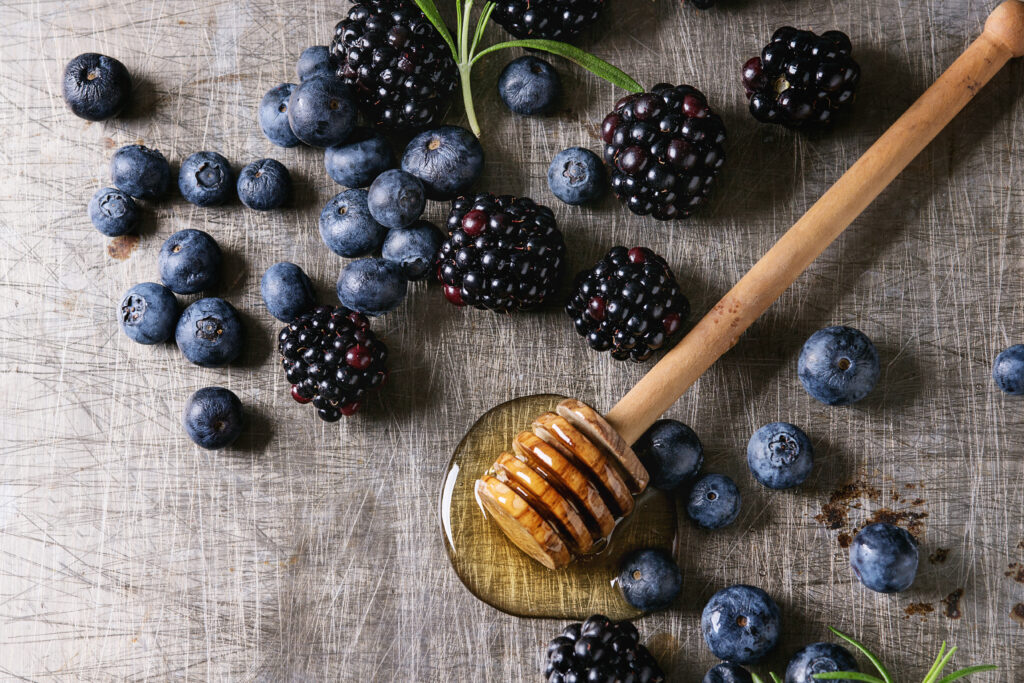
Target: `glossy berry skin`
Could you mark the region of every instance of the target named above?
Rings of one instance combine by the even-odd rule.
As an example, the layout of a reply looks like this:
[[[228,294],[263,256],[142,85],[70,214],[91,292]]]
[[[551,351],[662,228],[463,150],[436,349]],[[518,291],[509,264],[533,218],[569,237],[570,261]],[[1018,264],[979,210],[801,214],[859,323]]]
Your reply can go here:
[[[747,462],[752,475],[763,485],[772,489],[785,489],[794,487],[804,482],[813,468],[813,447],[808,437],[801,429],[791,424],[783,422],[774,422],[761,427],[750,438],[747,448]]]
[[[316,76],[303,81],[294,88],[288,102],[288,119],[292,131],[298,139],[308,145],[321,148],[342,143],[347,139],[355,126],[357,112],[351,89],[343,82],[334,76]]]
[[[275,159],[261,159],[246,165],[239,174],[236,186],[238,196],[244,205],[253,210],[266,211],[278,208],[286,202],[291,193],[291,177],[286,167]]]
[[[177,300],[172,292],[161,284],[145,282],[134,286],[123,296],[119,307],[118,320],[122,331],[135,342],[148,345],[160,343],[170,339],[174,332],[178,317],[178,307]]]
[[[548,0],[544,3],[533,0],[503,0],[497,3],[492,19],[517,38],[536,38],[570,42],[584,29],[597,21],[604,6],[604,0]]]
[[[604,195],[607,185],[607,178],[604,166],[599,157],[589,150],[578,147],[564,149],[556,155],[549,167],[547,175],[549,189],[559,199],[569,205],[581,205],[595,201]]]
[[[220,298],[211,297],[198,300],[186,308],[177,322],[175,336],[178,347],[190,362],[205,367],[221,367],[237,359],[242,350],[243,334],[242,325],[236,310],[231,304]]]
[[[131,78],[126,67],[117,59],[94,53],[84,53],[71,60],[65,68],[62,85],[64,99],[75,116],[91,121],[102,121],[117,115],[129,101],[132,88]]]
[[[103,234],[110,237],[114,237],[130,233],[137,229],[140,221],[140,216],[138,206],[132,197],[119,189],[106,187],[98,190],[89,201],[88,208],[89,217],[94,227]]]
[[[176,294],[194,294],[209,288],[218,280],[223,257],[218,244],[208,233],[194,229],[185,229],[171,235],[163,244],[158,259],[161,281]]]
[[[698,525],[706,529],[718,529],[732,524],[739,515],[742,499],[740,492],[734,481],[726,475],[718,474],[708,474],[698,479],[689,491],[687,502],[687,514]]]
[[[878,352],[869,338],[857,329],[843,326],[832,326],[815,332],[804,344],[798,362],[798,376],[806,391],[815,399],[828,405],[848,405],[863,399],[874,387],[880,375],[880,362]]]
[[[318,76],[335,76],[334,71],[330,62],[330,52],[327,46],[316,45],[308,47],[301,53],[296,65],[296,72],[301,82]]]
[[[615,360],[646,361],[658,350],[670,343],[680,331],[690,311],[688,299],[682,293],[673,273],[664,259],[647,248],[615,246],[595,266],[576,275],[572,294],[565,308],[577,332],[594,351],[608,351]]]
[[[205,387],[193,393],[186,402],[182,418],[183,427],[191,440],[202,448],[211,450],[222,449],[234,443],[241,434],[244,422],[242,405],[237,395],[227,389],[220,387]]]
[[[915,578],[919,557],[917,544],[913,537],[906,530],[888,523],[874,523],[863,528],[854,539],[850,547],[850,565],[858,579],[868,588],[874,591],[884,593],[893,593],[905,591],[911,586]]]
[[[420,180],[407,172],[392,168],[378,176],[370,186],[367,199],[370,212],[377,222],[389,228],[404,228],[420,218],[426,206],[426,195],[424,186]]]
[[[261,295],[268,310],[274,317],[283,322],[290,322],[301,314],[315,307],[315,294],[311,280],[299,266],[289,262],[278,262],[267,269],[261,279]]]
[[[726,134],[721,118],[710,109],[703,94],[691,86],[659,84],[651,92],[622,98],[602,123],[602,138],[605,143],[604,159],[611,169],[611,186],[617,197],[633,212],[639,215],[650,215],[659,220],[686,218],[706,202],[725,157],[724,146]]]
[[[701,620],[701,629],[706,643],[713,654],[720,659],[744,665],[758,662],[776,647],[781,631],[781,616],[778,604],[761,588],[741,584],[728,587],[716,592],[704,607]]]
[[[288,118],[288,104],[291,95],[296,86],[291,83],[282,83],[267,92],[261,100],[258,111],[258,119],[261,130],[270,142],[278,146],[288,148],[295,147],[301,143],[292,130]]]
[[[748,670],[736,664],[727,662],[723,662],[708,670],[700,683],[753,683],[753,679]]]
[[[1019,344],[1010,347],[999,353],[993,365],[992,377],[1001,391],[1011,395],[1024,395],[1024,345]]]
[[[670,419],[657,420],[632,447],[650,475],[650,483],[657,488],[668,491],[673,490],[697,477],[704,462],[703,447],[696,433],[688,426],[676,420]]]
[[[340,256],[352,258],[368,255],[379,248],[389,231],[374,219],[370,213],[367,201],[368,194],[366,190],[358,189],[349,189],[336,195],[326,204],[321,212],[318,225],[321,238],[332,251]]]
[[[384,136],[365,128],[356,128],[343,143],[325,148],[324,160],[326,171],[334,182],[348,188],[363,188],[369,186],[375,178],[385,171],[395,167],[395,158],[389,143]]]
[[[625,600],[632,606],[642,611],[647,612],[668,608],[679,594],[682,584],[682,574],[678,565],[671,555],[660,549],[647,549],[635,551],[627,555],[621,563],[618,584]]]
[[[838,113],[847,108],[852,101],[860,75],[860,68],[851,56],[852,45],[846,34],[839,31],[827,31],[820,36],[785,25],[775,31],[769,44],[763,48],[761,56],[752,58],[743,65],[743,79],[752,115],[761,122],[779,124],[793,129],[821,127],[830,124]]]
[[[159,151],[140,145],[130,145],[119,148],[114,154],[111,161],[111,179],[115,186],[135,198],[153,199],[162,196],[167,191],[170,181],[170,167],[168,161]]]
[[[795,654],[789,662],[785,674],[785,683],[818,683],[813,674],[845,671],[859,671],[858,665],[854,657],[846,648],[832,643],[822,642],[817,642],[804,647]],[[838,683],[855,683],[849,679],[843,679]]]
[[[651,654],[639,641],[639,632],[629,621],[613,622],[603,615],[595,615],[580,623],[570,624],[548,644],[544,677],[548,683],[582,683],[590,681],[619,683],[664,683],[666,678]]]
[[[428,198],[434,200],[450,200],[468,191],[479,179],[483,170],[484,152],[480,142],[470,130],[456,126],[444,126],[437,129],[423,132],[412,139],[406,148],[401,163],[402,170],[418,178],[422,183]]]
[[[191,155],[183,161],[179,169],[178,182],[179,190],[186,201],[201,207],[217,206],[223,204],[233,196],[235,189],[235,176],[227,159],[216,152],[202,151]]]
[[[429,276],[433,271],[439,249],[445,238],[439,228],[429,221],[421,220],[406,228],[389,231],[382,247],[382,257],[399,265],[407,279],[411,281],[421,280]]]
[[[382,258],[364,258],[349,263],[342,271],[337,282],[337,295],[343,306],[369,316],[379,316],[391,311],[401,303],[407,293],[407,280],[400,265]]]
[[[547,61],[529,55],[515,59],[508,63],[499,76],[498,85],[499,96],[509,110],[519,115],[528,116],[549,114],[553,112],[561,98],[562,88],[559,74]]]

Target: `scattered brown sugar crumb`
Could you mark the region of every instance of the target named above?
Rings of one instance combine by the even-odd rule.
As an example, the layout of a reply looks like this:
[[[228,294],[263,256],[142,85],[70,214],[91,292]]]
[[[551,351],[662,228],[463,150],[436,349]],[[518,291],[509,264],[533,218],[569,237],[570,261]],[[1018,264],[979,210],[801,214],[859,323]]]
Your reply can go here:
[[[838,535],[837,540],[841,548],[848,548],[852,542],[852,538],[850,534],[843,532]]]
[[[925,504],[927,502],[923,499],[921,498],[915,498],[911,503],[912,506],[920,506]]]
[[[948,558],[950,549],[944,548],[937,548],[935,552],[931,553],[929,557],[929,561],[933,564],[937,564],[945,562]]]
[[[1024,584],[1024,563],[1010,563],[1008,566],[1008,571],[1005,572],[1005,576],[1012,578],[1016,582]]]
[[[962,615],[960,608],[960,601],[964,593],[964,588],[958,588],[941,600],[944,606],[943,612],[945,616],[951,619],[959,619]]]
[[[905,527],[913,536],[918,537],[922,535],[924,530],[923,520],[928,516],[928,512],[916,512],[905,510],[901,511],[897,511],[885,508],[881,508],[873,513],[869,518],[868,523],[877,523],[882,522]]]
[[[848,509],[860,507],[859,498],[877,499],[882,494],[878,489],[869,485],[862,481],[855,481],[840,486],[831,493],[828,502],[822,505],[822,512],[815,516],[816,520],[827,528],[835,530],[843,527],[848,522]]]
[[[116,237],[110,241],[107,247],[108,255],[114,259],[122,261],[127,259],[133,252],[138,245],[140,240],[139,236],[134,234],[129,234]]]
[[[1024,539],[1023,539],[1019,541],[1017,547],[1019,549],[1024,549]]]
[[[1018,603],[1011,609],[1010,616],[1011,619],[1019,624],[1024,628],[1024,603]]]
[[[908,616],[923,615],[930,613],[934,611],[933,604],[922,602],[920,603],[913,603],[907,606],[904,611]]]

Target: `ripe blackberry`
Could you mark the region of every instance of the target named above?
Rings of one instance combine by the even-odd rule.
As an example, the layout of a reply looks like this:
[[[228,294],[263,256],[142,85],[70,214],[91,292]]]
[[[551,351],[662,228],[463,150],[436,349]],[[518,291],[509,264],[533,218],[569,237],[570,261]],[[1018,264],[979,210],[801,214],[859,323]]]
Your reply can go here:
[[[360,403],[368,392],[379,387],[387,378],[387,348],[370,329],[368,321],[363,315],[342,306],[334,307],[321,306],[299,316],[279,332],[279,350],[288,381],[292,384],[291,394],[298,403],[313,403],[321,419],[328,422],[337,421],[343,415],[351,415],[359,409]]]
[[[498,2],[491,18],[517,38],[549,39],[569,42],[584,29],[597,21],[604,6],[604,0],[506,0]]]
[[[659,220],[685,218],[706,201],[725,158],[723,146],[726,135],[725,128],[719,116],[711,111],[703,94],[691,86],[659,84],[651,92],[627,96],[617,102],[614,111],[605,118],[602,125],[602,137],[605,143],[604,158],[611,168],[611,184],[616,196],[638,215],[650,215]]]
[[[445,296],[452,304],[506,312],[510,312],[538,305],[556,289],[564,268],[565,245],[552,211],[528,198],[485,194],[473,197],[463,196],[454,200],[447,224],[448,235],[438,254],[438,279],[443,283]]]
[[[763,48],[761,56],[752,58],[744,64],[742,77],[752,115],[761,122],[779,124],[790,128],[817,127],[829,124],[837,113],[852,101],[860,75],[860,68],[850,55],[852,48],[848,35],[839,31],[827,31],[820,36],[812,32],[785,26],[775,31],[769,44]]]
[[[571,624],[557,637],[548,644],[544,675],[549,683],[561,683],[599,681],[663,683],[666,679],[658,664],[646,647],[639,643],[639,632],[629,621],[613,622],[601,615],[594,615],[582,623]]]
[[[418,130],[431,127],[440,122],[448,108],[459,81],[458,71],[450,50],[436,29],[411,0],[363,0],[351,8],[346,18],[337,24],[331,47],[331,57],[338,75],[353,87],[359,104],[366,117],[377,125],[396,130]]]
[[[647,248],[615,246],[592,269],[582,271],[576,276],[573,295],[564,309],[573,320],[576,330],[595,351],[611,351],[611,356],[618,360],[645,361],[677,333],[690,312],[690,306],[665,260]]]

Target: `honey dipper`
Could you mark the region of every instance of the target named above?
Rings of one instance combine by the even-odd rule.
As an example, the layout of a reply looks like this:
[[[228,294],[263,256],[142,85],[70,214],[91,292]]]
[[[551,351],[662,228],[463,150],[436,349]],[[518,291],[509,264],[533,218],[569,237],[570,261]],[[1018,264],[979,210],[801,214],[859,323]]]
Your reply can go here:
[[[892,181],[1011,58],[1024,56],[1024,1],[1009,0],[996,7],[986,21],[983,33],[776,243],[724,297],[603,417],[581,401],[567,400],[534,422],[533,431],[520,433],[513,441],[513,452],[502,454],[489,471],[474,483],[477,499],[514,545],[550,569],[564,567],[577,556],[588,553],[632,507],[632,496],[645,490],[648,474],[628,445],[638,439],[739,337]]]

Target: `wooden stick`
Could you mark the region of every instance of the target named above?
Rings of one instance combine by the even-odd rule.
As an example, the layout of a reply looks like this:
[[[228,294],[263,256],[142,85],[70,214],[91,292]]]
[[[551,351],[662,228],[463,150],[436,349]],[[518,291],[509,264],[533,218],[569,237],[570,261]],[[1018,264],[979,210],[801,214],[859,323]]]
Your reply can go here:
[[[783,292],[833,242],[1011,58],[1024,56],[1024,1],[1010,0],[999,5],[987,19],[983,33],[805,214],[778,241],[662,361],[658,363],[605,415],[627,443],[633,443],[722,355],[737,343],[739,337]]]

